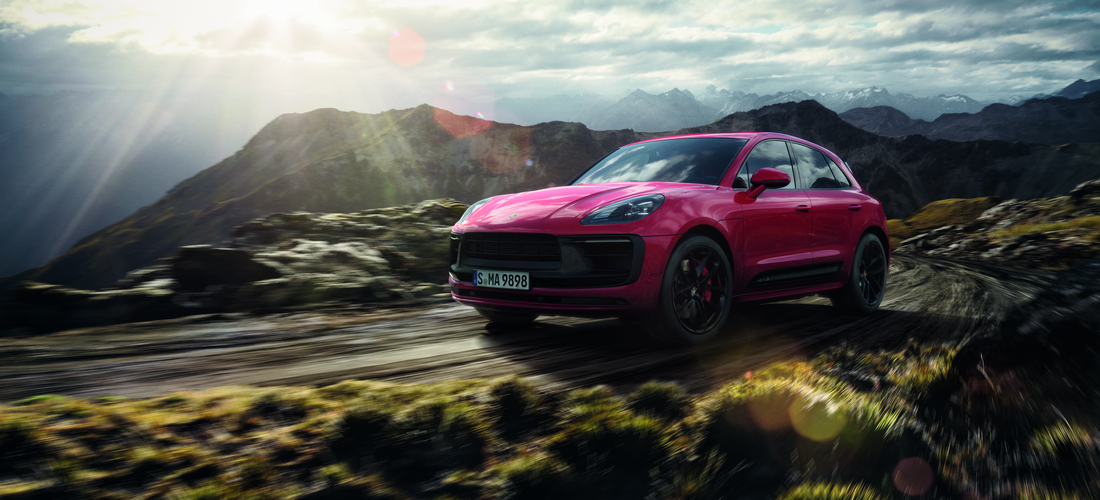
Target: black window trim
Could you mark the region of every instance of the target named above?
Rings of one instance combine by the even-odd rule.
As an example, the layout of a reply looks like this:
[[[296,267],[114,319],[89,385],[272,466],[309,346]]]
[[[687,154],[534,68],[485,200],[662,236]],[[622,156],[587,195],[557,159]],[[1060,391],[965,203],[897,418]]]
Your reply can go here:
[[[786,145],[791,166],[792,176],[791,183],[797,186],[797,169],[794,163],[797,160],[793,157],[789,139],[771,137],[765,138],[754,144],[750,150],[746,153],[742,162],[738,167],[732,180],[731,189],[738,190],[743,190],[747,191],[751,186],[741,187],[736,187],[735,185],[742,169],[746,169],[748,160],[755,149],[765,142],[774,141],[781,141]],[[798,190],[796,186],[790,190]]]
[[[838,169],[845,177],[848,182],[848,186],[844,187],[828,188],[800,188],[798,189],[806,191],[810,190],[819,191],[817,190],[828,191],[849,190],[854,189],[855,184],[845,171],[837,165]],[[818,152],[823,155],[826,161],[832,162],[832,158],[825,152],[809,144],[798,142],[798,144]],[[788,144],[789,153],[790,153],[792,161],[797,162],[800,160],[793,154],[793,146]],[[792,169],[797,172],[798,168]]]
[[[851,167],[843,160],[839,163],[835,162],[828,154],[823,152],[826,159],[828,161],[840,171],[845,178],[849,186],[842,188],[836,188],[839,189],[854,189],[855,187],[854,176],[849,174]],[[841,167],[841,162],[848,170],[848,171]]]

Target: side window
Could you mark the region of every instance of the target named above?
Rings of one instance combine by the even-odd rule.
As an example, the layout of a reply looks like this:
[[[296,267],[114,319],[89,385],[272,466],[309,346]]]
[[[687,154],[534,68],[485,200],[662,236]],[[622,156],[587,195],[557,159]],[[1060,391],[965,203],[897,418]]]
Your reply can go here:
[[[797,166],[800,189],[834,189],[842,186],[837,181],[824,154],[817,150],[798,143],[791,143],[792,149],[797,162]]]
[[[852,186],[851,181],[847,177],[843,171],[827,154],[825,157],[829,164],[830,169],[832,172],[834,177],[838,183],[840,188],[847,188]]]
[[[735,188],[749,187],[749,180],[754,173],[761,168],[774,168],[782,171],[791,176],[792,182],[782,189],[795,189],[795,176],[785,140],[766,140],[756,145],[746,159],[734,183]]]

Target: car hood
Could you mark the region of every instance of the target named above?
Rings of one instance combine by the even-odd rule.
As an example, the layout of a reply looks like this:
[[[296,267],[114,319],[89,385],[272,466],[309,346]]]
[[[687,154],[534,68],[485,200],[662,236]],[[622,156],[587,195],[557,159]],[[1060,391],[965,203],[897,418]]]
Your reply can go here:
[[[493,230],[540,230],[561,222],[578,221],[593,211],[614,202],[647,194],[665,194],[671,191],[703,189],[714,189],[715,186],[657,182],[651,183],[615,183],[591,184],[557,187],[528,192],[495,196],[487,203],[476,210],[461,226],[462,231]]]

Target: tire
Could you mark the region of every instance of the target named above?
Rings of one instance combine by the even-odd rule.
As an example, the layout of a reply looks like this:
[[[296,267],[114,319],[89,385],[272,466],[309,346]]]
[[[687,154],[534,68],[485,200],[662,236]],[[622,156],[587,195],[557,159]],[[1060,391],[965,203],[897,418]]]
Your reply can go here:
[[[532,323],[539,316],[538,314],[517,312],[506,312],[476,308],[478,313],[491,322],[504,325],[524,325]]]
[[[882,301],[885,291],[887,268],[887,262],[884,248],[880,239],[872,233],[867,233],[862,236],[857,245],[847,284],[842,288],[830,296],[832,304],[841,311],[854,314],[869,314],[877,310]]]
[[[666,266],[659,294],[657,309],[646,328],[652,336],[662,341],[683,345],[700,344],[713,338],[722,330],[730,314],[732,274],[731,267],[723,249],[710,238],[696,235],[684,238],[674,249]]]

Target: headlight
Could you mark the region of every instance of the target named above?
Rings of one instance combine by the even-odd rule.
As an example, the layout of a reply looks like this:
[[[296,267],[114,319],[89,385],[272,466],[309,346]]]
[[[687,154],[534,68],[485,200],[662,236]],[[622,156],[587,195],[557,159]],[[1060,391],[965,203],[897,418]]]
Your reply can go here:
[[[585,225],[616,224],[637,221],[651,214],[659,208],[665,199],[663,195],[647,195],[613,203],[597,210],[584,218],[581,223]]]
[[[486,198],[475,203],[469,206],[456,223],[456,225],[462,223],[469,217],[473,214],[473,212],[491,200],[491,198]]]

